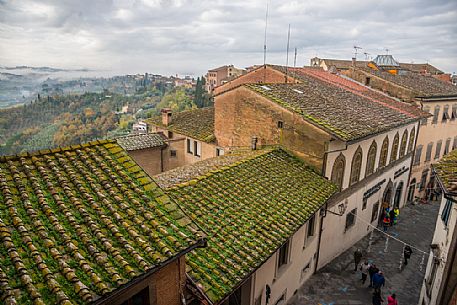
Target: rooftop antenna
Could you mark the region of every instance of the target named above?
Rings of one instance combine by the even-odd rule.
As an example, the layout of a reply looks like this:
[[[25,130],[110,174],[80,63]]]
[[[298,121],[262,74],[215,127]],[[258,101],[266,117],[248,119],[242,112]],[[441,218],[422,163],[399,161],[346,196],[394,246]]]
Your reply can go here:
[[[296,66],[297,53],[297,49],[295,46],[294,59],[294,69]]]
[[[268,12],[268,8],[269,10],[268,4],[269,0],[266,0],[266,8],[265,23],[264,40],[264,84],[266,81],[266,70],[265,72],[266,66],[266,62],[267,44],[267,30]]]
[[[386,48],[385,47],[386,55],[389,55],[389,50],[390,49]]]
[[[370,54],[366,52],[364,52],[365,58],[365,60],[369,60],[369,56]]]
[[[286,77],[285,81],[287,84],[288,76],[288,68],[289,52],[290,35],[290,25],[289,23],[288,30],[288,37],[287,41],[286,58]]]
[[[360,47],[355,45],[353,46],[354,50],[354,58],[356,59],[357,58],[358,50],[363,49]]]

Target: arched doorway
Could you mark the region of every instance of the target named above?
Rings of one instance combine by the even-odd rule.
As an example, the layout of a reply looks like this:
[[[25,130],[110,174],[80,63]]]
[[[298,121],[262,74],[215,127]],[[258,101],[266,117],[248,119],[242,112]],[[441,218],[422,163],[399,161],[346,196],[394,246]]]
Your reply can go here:
[[[416,179],[414,178],[410,183],[408,191],[408,195],[407,200],[410,204],[411,201],[412,203],[414,199],[414,195],[416,186]]]
[[[403,181],[398,184],[398,185],[395,192],[394,203],[394,207],[398,208],[400,207],[400,203],[403,190],[403,185],[404,185]]]
[[[382,225],[382,221],[384,217],[386,209],[386,208],[390,207],[391,197],[392,199],[393,188],[393,184],[391,180],[390,179],[383,194],[382,199],[380,211],[378,220],[378,224],[381,225]]]

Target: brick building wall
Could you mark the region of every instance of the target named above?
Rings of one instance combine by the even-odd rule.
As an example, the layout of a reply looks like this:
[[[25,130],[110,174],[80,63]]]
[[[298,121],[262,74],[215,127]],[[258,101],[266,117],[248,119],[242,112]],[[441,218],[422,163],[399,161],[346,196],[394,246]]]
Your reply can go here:
[[[162,147],[153,147],[155,148],[140,149],[142,150],[127,151],[130,156],[134,159],[137,164],[151,176],[160,173],[162,170]]]
[[[308,123],[299,115],[285,109],[276,104],[244,87],[240,87],[233,90],[217,96],[215,100],[215,134],[218,142],[218,146],[227,147],[250,146],[252,137],[256,136],[258,140],[257,145],[275,145],[280,144],[289,149],[320,170],[322,169],[326,142],[330,141],[331,136],[313,125]],[[278,127],[278,122],[281,122],[282,128]]]
[[[181,305],[181,292],[185,293],[185,284],[186,280],[185,269],[185,257],[183,256],[166,265],[154,273],[145,278],[139,282],[115,293],[99,304],[108,305],[120,305],[145,289],[148,289],[149,295],[149,305]]]
[[[286,82],[286,77],[283,73],[276,70],[268,66],[262,66],[250,72],[232,80],[220,86],[216,87],[213,91],[214,95],[227,91],[243,84],[250,83],[282,83]],[[289,76],[287,79],[288,82],[291,83],[295,82],[295,79]]]

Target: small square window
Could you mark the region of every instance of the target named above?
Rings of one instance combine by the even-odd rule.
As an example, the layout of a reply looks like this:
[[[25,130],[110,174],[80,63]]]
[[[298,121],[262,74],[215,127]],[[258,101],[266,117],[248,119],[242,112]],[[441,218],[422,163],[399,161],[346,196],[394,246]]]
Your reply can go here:
[[[365,210],[367,206],[367,203],[368,199],[366,198],[363,199],[362,210]]]
[[[277,123],[277,127],[281,129],[282,129],[284,124],[283,121],[278,121]]]
[[[314,215],[308,220],[308,224],[307,237],[311,237],[314,236],[315,232],[315,217]]]
[[[279,250],[278,259],[278,265],[277,269],[281,269],[280,268],[288,263],[289,249],[289,241],[287,241],[284,245],[283,244]]]
[[[175,150],[170,150],[170,157],[176,157],[177,155],[177,151]]]

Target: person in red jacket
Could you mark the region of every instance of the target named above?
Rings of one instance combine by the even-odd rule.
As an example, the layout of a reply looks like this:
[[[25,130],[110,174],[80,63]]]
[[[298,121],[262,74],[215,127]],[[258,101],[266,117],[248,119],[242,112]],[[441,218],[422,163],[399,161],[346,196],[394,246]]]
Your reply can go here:
[[[387,302],[388,300],[388,304],[386,305],[398,305],[398,301],[396,299],[396,295],[395,293],[389,296],[388,297]]]

